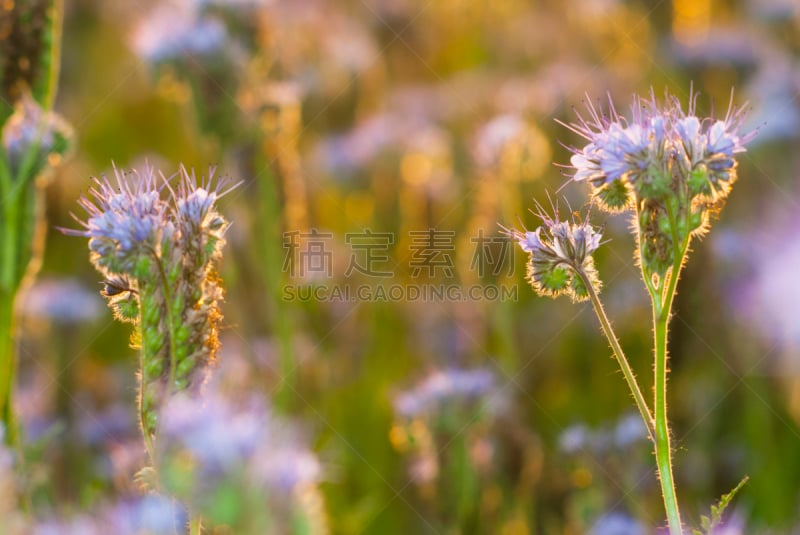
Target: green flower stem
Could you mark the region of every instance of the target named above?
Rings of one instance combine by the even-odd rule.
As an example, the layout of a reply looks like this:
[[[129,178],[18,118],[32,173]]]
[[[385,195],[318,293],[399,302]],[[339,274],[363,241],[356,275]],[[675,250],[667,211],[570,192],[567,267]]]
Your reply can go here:
[[[667,360],[666,342],[667,338],[667,324],[668,314],[664,315],[654,309],[655,325],[655,435],[656,444],[655,452],[665,507],[667,513],[670,535],[681,535],[682,531],[680,516],[672,472],[671,449],[667,415],[666,392]]]
[[[646,402],[635,376],[614,332],[603,306],[595,289],[588,277],[582,270],[577,270],[587,290],[595,312],[601,324],[603,330],[612,348],[615,357],[622,371],[641,416],[646,426],[651,438],[655,438],[655,428],[654,419]]]
[[[138,284],[140,317],[137,326],[139,330],[140,346],[140,370],[139,413],[140,423],[147,452],[152,464],[156,466],[156,460],[153,436],[156,424],[156,413],[158,398],[161,393],[156,390],[160,387],[158,378],[163,375],[165,362],[164,353],[164,345],[170,343],[165,338],[159,327],[161,312],[158,306],[158,287],[144,280],[140,280]]]
[[[161,260],[155,255],[154,260],[159,270],[161,285],[161,289],[165,302],[165,314],[167,322],[168,335],[169,337],[167,341],[169,354],[168,356],[169,370],[168,380],[165,394],[169,395],[175,387],[175,376],[177,365],[176,346],[177,334],[177,330],[179,326],[179,318],[175,317],[174,305],[171,288],[171,284],[175,282],[173,277],[168,275]]]
[[[669,527],[670,535],[682,535],[681,520],[672,471],[670,435],[667,413],[667,359],[668,325],[680,272],[688,245],[689,239],[687,235],[676,256],[662,293],[652,292],[655,347],[655,378],[654,383],[655,399],[654,404],[655,420],[656,460]]]
[[[14,319],[13,315],[14,303],[14,293],[4,288],[0,288],[0,410],[4,432],[4,440],[6,444],[12,446],[16,444],[16,422],[13,411],[11,396],[15,373],[14,338]]]
[[[3,196],[0,200],[0,210],[2,214],[2,249],[0,253],[0,321],[0,412],[5,430],[4,435],[6,444],[13,446],[16,442],[16,424],[12,404],[12,392],[16,367],[14,345],[14,303],[18,287],[18,277],[16,270],[18,263],[17,251],[19,207],[17,195],[19,189],[15,188],[7,172],[7,167],[3,166],[2,173]]]
[[[270,170],[270,162],[265,158],[259,162],[266,170],[259,184],[261,197],[260,202],[263,241],[265,245],[263,251],[264,278],[271,299],[270,308],[273,320],[273,326],[278,344],[281,379],[275,401],[277,408],[289,412],[293,396],[296,391],[296,366],[292,349],[292,310],[288,303],[282,301],[281,297],[283,289],[282,252],[279,238],[282,234],[282,217],[276,176]]]

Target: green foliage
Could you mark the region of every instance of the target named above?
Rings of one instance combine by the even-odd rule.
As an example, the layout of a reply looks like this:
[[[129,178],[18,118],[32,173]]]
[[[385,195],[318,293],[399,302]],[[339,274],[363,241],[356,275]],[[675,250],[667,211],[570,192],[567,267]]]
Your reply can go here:
[[[701,529],[693,529],[693,535],[713,535],[715,529],[721,526],[723,514],[735,496],[749,480],[749,476],[745,476],[737,485],[734,489],[721,497],[717,504],[711,506],[711,512],[710,516],[701,515]]]

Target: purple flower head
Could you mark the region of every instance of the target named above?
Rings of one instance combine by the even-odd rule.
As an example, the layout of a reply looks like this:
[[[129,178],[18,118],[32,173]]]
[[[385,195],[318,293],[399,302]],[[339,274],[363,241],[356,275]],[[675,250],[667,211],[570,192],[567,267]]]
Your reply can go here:
[[[86,221],[77,220],[85,230],[61,229],[68,235],[88,237],[93,261],[101,272],[107,276],[132,273],[140,257],[157,253],[163,239],[170,240],[174,233],[174,227],[167,217],[167,205],[160,197],[160,191],[164,183],[151,166],[146,165],[142,172],[133,170],[129,176],[114,167],[114,181],[104,175],[94,179],[95,185],[89,189],[89,196],[84,196],[78,201],[88,214]]]
[[[414,388],[400,393],[394,400],[395,412],[402,417],[409,418],[432,415],[444,407],[451,405],[455,406],[475,401],[490,395],[495,387],[495,377],[489,370],[483,369],[468,370],[451,368],[443,370],[437,370],[426,377]]]
[[[152,11],[150,15],[139,23],[132,38],[132,47],[139,56],[150,62],[168,61],[195,55],[210,55],[222,49],[228,37],[227,31],[221,20],[203,15],[197,2],[165,2]]]
[[[214,180],[215,168],[211,168],[207,176],[198,180],[194,171],[189,172],[182,164],[179,169],[180,181],[175,196],[175,205],[174,214],[179,226],[185,234],[198,231],[213,234],[215,238],[220,239],[229,225],[215,209],[216,200],[238,187],[239,183],[233,183],[226,177]]]
[[[589,142],[584,147],[572,149],[571,165],[574,169],[573,181],[590,181],[596,191],[612,196],[606,204],[611,210],[629,206],[622,187],[610,192],[609,185],[617,181],[630,184],[642,199],[668,195],[670,189],[676,190],[673,180],[689,182],[691,173],[709,172],[689,187],[692,195],[714,200],[728,191],[720,182],[731,183],[735,177],[735,165],[734,154],[745,151],[744,146],[755,134],[739,135],[746,109],[734,107],[732,101],[725,119],[700,118],[695,113],[697,93],[690,92],[688,109],[684,111],[679,100],[668,93],[660,104],[652,92],[649,100],[634,96],[630,118],[620,117],[609,98],[609,112],[605,116],[592,103],[587,104],[587,119],[578,114],[578,122],[566,126]],[[604,202],[606,197],[599,195]]]
[[[528,267],[528,279],[538,294],[554,297],[563,294],[570,295],[574,300],[579,301],[589,298],[584,284],[583,275],[599,289],[599,281],[596,277],[592,256],[601,244],[602,234],[589,224],[587,218],[583,221],[559,221],[558,209],[554,207],[555,217],[550,217],[539,205],[537,214],[543,224],[534,231],[520,231],[506,228],[507,234],[517,240],[523,250],[531,255]]]
[[[60,116],[52,112],[45,112],[30,94],[25,93],[16,105],[14,111],[2,127],[2,145],[5,150],[11,168],[14,173],[18,170],[28,151],[36,144],[36,154],[37,171],[44,163],[44,158],[53,153],[62,154],[66,148],[65,140],[71,136],[72,129]]]
[[[225,180],[213,181],[213,168],[207,178],[198,181],[193,170],[190,174],[182,165],[179,170],[180,182],[175,190],[170,185],[170,179],[155,171],[152,166],[146,165],[142,171],[134,170],[127,174],[114,167],[114,178],[96,178],[88,196],[83,196],[78,202],[89,215],[85,221],[75,218],[85,229],[62,229],[66,234],[88,237],[93,262],[105,276],[130,275],[139,278],[143,274],[136,272],[142,259],[147,257],[160,258],[163,248],[175,243],[185,245],[187,255],[203,248],[210,237],[220,241],[229,224],[213,209],[216,201],[238,185]],[[204,253],[202,261],[209,260]]]

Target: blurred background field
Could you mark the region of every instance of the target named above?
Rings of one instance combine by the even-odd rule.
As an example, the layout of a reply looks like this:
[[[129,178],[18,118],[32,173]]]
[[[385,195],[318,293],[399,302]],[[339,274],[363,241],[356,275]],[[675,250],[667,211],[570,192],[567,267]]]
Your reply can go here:
[[[555,120],[572,121],[574,108],[610,93],[622,111],[635,93],[671,91],[685,102],[693,83],[700,112],[723,115],[730,99],[751,104],[749,127],[761,130],[740,160],[739,181],[709,236],[696,243],[680,287],[671,337],[670,411],[675,433],[677,486],[685,517],[695,523],[715,499],[749,475],[733,510],[745,533],[787,533],[800,529],[800,281],[800,194],[800,7],[795,0],[707,0],[641,1],[321,0],[126,2],[66,1],[61,79],[56,109],[76,128],[76,149],[47,189],[48,235],[43,269],[23,305],[21,369],[16,401],[29,440],[43,448],[34,476],[36,506],[44,510],[90,508],[101,499],[132,493],[132,476],[145,460],[134,413],[136,353],[128,347],[129,326],[115,323],[102,301],[84,241],[59,234],[54,227],[75,225],[69,215],[92,175],[151,162],[170,173],[180,161],[201,173],[210,165],[243,184],[223,200],[221,210],[233,222],[221,270],[227,292],[218,374],[232,391],[259,391],[300,426],[324,465],[324,514],[333,533],[646,533],[664,519],[650,446],[632,416],[634,407],[589,305],[537,298],[524,281],[526,259],[519,250],[500,272],[479,272],[475,264],[476,236],[498,236],[499,225],[536,227],[528,208],[569,181],[560,168],[580,140]],[[632,258],[633,241],[624,218],[594,214],[609,241],[596,255],[609,314],[648,392],[651,382],[649,305]],[[515,300],[319,302],[284,299],[283,288],[422,284],[517,288]],[[331,273],[290,273],[288,232],[308,233],[325,233]],[[384,278],[347,272],[354,249],[345,236],[367,230],[393,236],[379,269],[392,275]],[[452,266],[415,277],[413,230],[450,233]],[[454,402],[418,411],[419,404],[465,380],[474,389]],[[583,211],[588,191],[581,184],[567,184],[559,193]]]

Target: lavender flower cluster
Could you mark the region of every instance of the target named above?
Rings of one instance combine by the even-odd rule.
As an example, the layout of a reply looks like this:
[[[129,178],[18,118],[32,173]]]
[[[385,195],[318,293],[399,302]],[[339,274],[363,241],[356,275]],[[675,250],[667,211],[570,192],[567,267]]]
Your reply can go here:
[[[240,406],[210,388],[200,399],[181,394],[170,399],[162,411],[159,459],[160,478],[165,488],[184,503],[195,514],[199,514],[213,525],[226,526],[238,533],[288,533],[290,525],[307,527],[302,533],[319,534],[327,532],[321,498],[317,488],[323,470],[316,456],[301,443],[296,431],[272,414],[260,399],[252,398]]]
[[[580,116],[578,122],[567,126],[590,142],[583,147],[575,150],[570,162],[575,169],[574,181],[588,181],[595,187],[595,194],[610,211],[626,209],[631,201],[627,185],[631,186],[639,199],[666,195],[670,189],[685,182],[691,198],[700,198],[712,202],[725,197],[736,177],[736,163],[734,155],[745,151],[744,144],[753,137],[754,131],[741,137],[738,132],[745,118],[745,108],[731,105],[723,120],[696,117],[696,93],[691,94],[688,109],[685,113],[677,97],[667,94],[662,106],[652,92],[649,100],[634,96],[630,120],[619,115],[610,99],[608,116],[603,114],[587,100],[588,118]]]
[[[662,278],[683,254],[691,237],[701,235],[708,230],[710,215],[720,208],[737,176],[735,155],[745,151],[744,145],[756,134],[752,132],[743,135],[739,133],[746,115],[746,107],[734,107],[732,99],[724,119],[699,118],[696,113],[697,93],[690,92],[688,110],[684,111],[678,98],[668,93],[660,104],[652,91],[649,100],[634,96],[629,119],[619,115],[609,98],[609,111],[605,115],[589,101],[586,105],[588,113],[586,118],[579,114],[577,122],[566,126],[589,141],[581,148],[574,148],[571,163],[575,170],[572,180],[590,182],[594,196],[602,209],[612,212],[635,210],[639,244],[638,254],[645,270]]]
[[[491,399],[491,395],[496,386],[494,376],[489,370],[481,369],[468,370],[454,368],[435,371],[423,379],[418,385],[411,389],[398,394],[394,400],[395,413],[404,418],[432,417],[438,410],[457,404],[470,404],[476,401],[487,400]]]
[[[212,168],[207,178],[199,181],[181,165],[177,185],[147,165],[142,172],[134,171],[128,176],[116,169],[114,182],[107,178],[95,179],[95,186],[79,201],[88,214],[86,221],[79,221],[84,230],[64,230],[68,234],[89,237],[90,260],[106,279],[104,294],[119,319],[136,323],[137,329],[135,339],[142,351],[141,391],[140,398],[141,423],[147,440],[152,441],[156,435],[157,409],[171,393],[202,384],[207,365],[213,361],[218,345],[219,304],[224,294],[214,268],[220,257],[228,222],[215,209],[215,202],[232,188],[226,179],[214,181]]]

